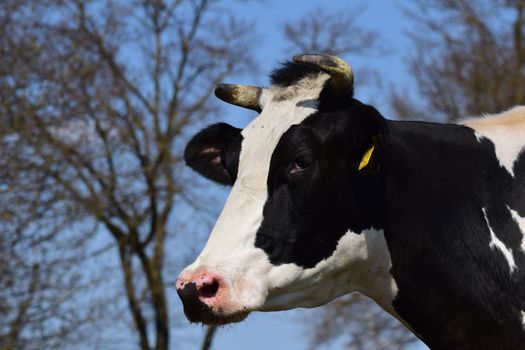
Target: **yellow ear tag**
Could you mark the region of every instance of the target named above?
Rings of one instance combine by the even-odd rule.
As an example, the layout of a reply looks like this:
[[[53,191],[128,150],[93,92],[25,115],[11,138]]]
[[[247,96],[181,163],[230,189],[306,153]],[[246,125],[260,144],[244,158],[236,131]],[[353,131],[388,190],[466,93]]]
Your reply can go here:
[[[364,154],[360,162],[358,169],[359,171],[361,170],[368,165],[369,162],[375,147],[375,142]]]

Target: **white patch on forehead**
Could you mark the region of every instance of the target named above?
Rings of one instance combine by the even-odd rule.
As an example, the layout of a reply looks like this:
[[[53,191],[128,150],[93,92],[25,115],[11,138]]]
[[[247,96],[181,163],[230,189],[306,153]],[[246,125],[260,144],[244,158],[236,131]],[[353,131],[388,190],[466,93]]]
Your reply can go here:
[[[495,152],[500,164],[514,177],[514,164],[525,145],[525,106],[519,106],[499,114],[486,116],[482,118],[476,118],[463,121],[463,124],[475,130],[477,139],[487,138],[494,144]]]
[[[510,271],[511,275],[517,267],[514,258],[512,250],[505,246],[505,245],[495,234],[489,222],[486,211],[486,208],[483,208],[484,217],[490,232],[491,240],[488,246],[492,249],[496,248],[499,249],[507,261]]]
[[[523,328],[525,331],[525,311],[521,311],[522,323]]]
[[[507,207],[511,214],[514,220],[518,225],[520,229],[522,236],[521,245],[521,249],[525,254],[525,218],[521,217],[516,211],[507,206]]]
[[[262,113],[250,123],[242,132],[243,138],[239,160],[238,179],[250,188],[254,188],[258,190],[266,190],[266,181],[272,154],[282,135],[293,125],[299,124],[307,117],[316,112],[317,104],[312,101],[317,102],[324,83],[329,78],[325,73],[303,79],[289,87],[274,86],[264,90],[260,98]],[[285,94],[288,98],[282,99]]]

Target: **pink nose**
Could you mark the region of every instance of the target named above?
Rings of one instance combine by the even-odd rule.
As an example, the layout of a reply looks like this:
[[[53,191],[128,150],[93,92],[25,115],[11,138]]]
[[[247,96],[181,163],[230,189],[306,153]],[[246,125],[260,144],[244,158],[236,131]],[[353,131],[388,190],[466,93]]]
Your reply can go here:
[[[176,282],[176,286],[177,292],[183,304],[185,313],[188,319],[192,322],[205,322],[211,313],[211,303],[218,294],[221,286],[220,279],[216,276],[206,272],[204,273],[199,273],[188,279],[179,277]]]
[[[195,289],[196,289],[198,298],[209,298],[214,297],[217,293],[219,289],[219,278],[215,277],[208,273],[203,273],[197,275],[193,278],[188,281],[183,279],[179,277],[176,282],[176,286],[177,290],[182,290],[189,287],[190,285],[194,285]]]

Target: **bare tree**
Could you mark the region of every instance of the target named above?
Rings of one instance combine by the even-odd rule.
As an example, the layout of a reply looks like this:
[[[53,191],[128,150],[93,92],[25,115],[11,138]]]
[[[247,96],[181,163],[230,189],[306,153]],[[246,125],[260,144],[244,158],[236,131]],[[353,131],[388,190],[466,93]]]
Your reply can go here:
[[[318,317],[311,323],[307,325],[307,331],[311,338],[311,344],[313,348],[343,339],[347,349],[401,349],[417,340],[405,327],[367,298],[356,294],[352,294],[335,300],[317,311]],[[329,53],[342,56],[353,56],[383,53],[388,49],[381,45],[378,33],[365,28],[359,24],[360,16],[364,10],[355,8],[342,11],[334,11],[328,12],[322,9],[316,9],[308,13],[301,19],[295,23],[289,23],[284,26],[284,34],[289,44],[289,50],[296,52],[310,52]],[[363,67],[358,74],[370,77],[376,74],[373,69]],[[365,79],[359,84],[370,83],[370,79]]]
[[[102,305],[85,305],[81,311],[74,306],[75,300],[79,295],[89,289],[91,284],[96,283],[94,275],[88,280],[79,275],[78,266],[88,259],[85,242],[92,237],[96,228],[91,225],[83,225],[76,227],[76,235],[71,235],[66,228],[74,225],[78,218],[61,201],[55,201],[46,189],[47,180],[33,173],[22,171],[23,163],[11,164],[11,155],[22,152],[20,139],[7,128],[0,127],[0,161],[3,165],[0,174],[0,331],[0,349],[34,349],[68,347],[86,338],[88,330],[85,325],[94,319],[98,319],[97,313],[102,311]]]
[[[6,135],[17,140],[17,151],[9,154],[5,164],[16,164],[16,177],[28,177],[43,185],[47,200],[41,205],[56,203],[69,224],[84,221],[95,225],[108,234],[117,254],[125,297],[139,347],[143,349],[168,349],[170,326],[164,274],[166,267],[166,242],[180,233],[180,217],[174,210],[200,203],[192,190],[199,184],[183,170],[180,155],[186,133],[217,113],[217,106],[210,98],[214,86],[232,74],[239,74],[253,67],[247,37],[249,25],[234,19],[217,1],[198,0],[188,1],[137,0],[129,1],[91,0],[49,0],[38,2],[22,0],[4,0],[0,9],[0,110]],[[170,254],[182,257],[185,248],[170,245]],[[38,268],[29,268],[36,277],[40,273]],[[30,277],[28,288],[37,288]],[[51,326],[42,320],[41,326]]]
[[[415,1],[405,7],[406,14],[413,21],[414,25],[411,35],[415,48],[409,58],[410,66],[416,80],[423,103],[419,104],[415,109],[426,110],[426,117],[433,115],[433,119],[454,120],[459,117],[484,113],[497,112],[525,102],[525,44],[524,40],[525,2],[521,0],[504,0],[490,1],[484,0],[466,1],[431,0],[433,1]],[[408,105],[399,105],[394,93],[394,100],[399,108],[397,113],[402,114]]]
[[[323,8],[316,8],[304,15],[304,17],[295,22],[285,24],[283,29],[285,38],[289,44],[288,50],[292,52],[319,53],[327,53],[337,55],[344,55],[349,54],[356,55],[375,52],[379,49],[378,34],[372,30],[364,29],[358,22],[361,15],[365,9],[359,8],[345,9],[344,11],[332,12],[328,12]]]
[[[284,38],[288,44],[286,56],[288,57],[291,53],[328,53],[348,58],[351,63],[356,56],[379,55],[384,55],[389,52],[389,48],[381,42],[378,32],[365,28],[361,23],[362,14],[366,11],[365,7],[354,6],[347,8],[328,11],[324,8],[314,8],[296,21],[286,23],[283,27]],[[359,89],[366,85],[372,91],[380,91],[383,84],[382,78],[374,68],[369,66],[355,66],[357,82],[355,86]]]
[[[359,294],[355,293],[340,298],[324,307],[320,318],[315,320],[312,330],[312,349],[343,338],[345,342],[345,348],[351,350],[374,349],[384,349],[401,350],[417,342],[417,338],[409,332],[395,320],[378,307],[369,299]]]

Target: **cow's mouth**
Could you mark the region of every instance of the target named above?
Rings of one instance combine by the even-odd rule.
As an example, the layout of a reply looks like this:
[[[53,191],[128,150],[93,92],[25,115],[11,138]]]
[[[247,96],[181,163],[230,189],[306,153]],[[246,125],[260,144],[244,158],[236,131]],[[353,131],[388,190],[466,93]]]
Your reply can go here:
[[[249,310],[245,308],[241,311],[226,311],[222,305],[213,305],[216,300],[216,295],[218,288],[218,283],[213,283],[197,288],[196,283],[188,283],[183,288],[176,290],[183,302],[184,308],[184,312],[189,321],[193,323],[201,323],[207,325],[223,325],[242,321],[248,316]]]
[[[190,322],[197,323],[201,323],[205,325],[215,325],[219,326],[242,321],[249,315],[249,311],[238,312],[230,314],[227,314],[220,311],[216,312],[213,308],[209,306],[204,303],[200,302],[200,305],[191,308],[184,307],[184,311],[186,316]]]
[[[216,314],[212,312],[212,313],[203,318],[200,322],[206,325],[214,325],[219,326],[234,323],[241,322],[248,316],[249,312],[244,312],[236,313],[228,315],[224,315]]]

